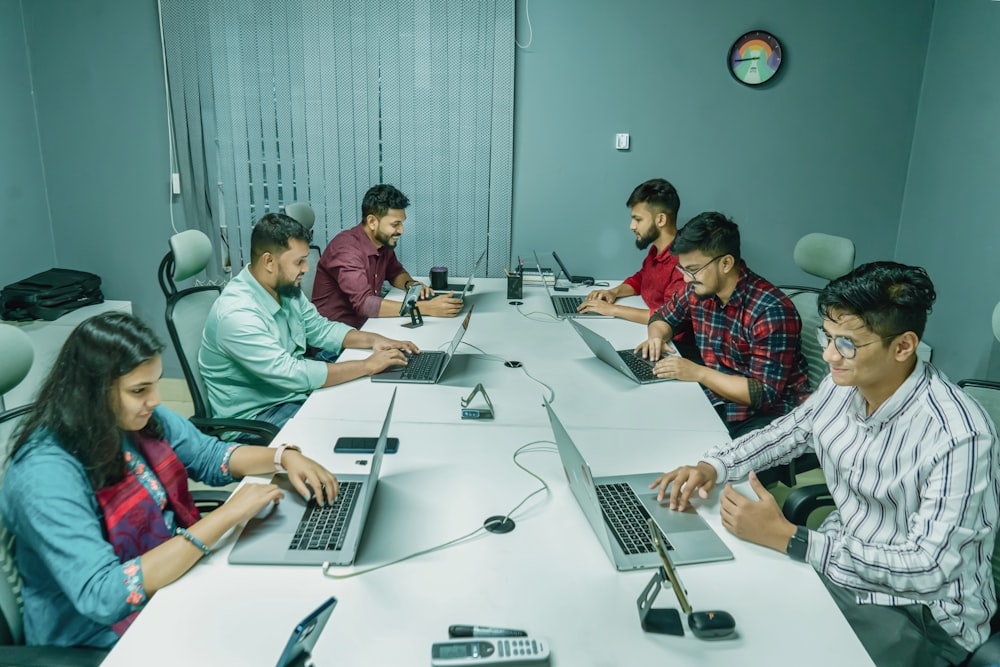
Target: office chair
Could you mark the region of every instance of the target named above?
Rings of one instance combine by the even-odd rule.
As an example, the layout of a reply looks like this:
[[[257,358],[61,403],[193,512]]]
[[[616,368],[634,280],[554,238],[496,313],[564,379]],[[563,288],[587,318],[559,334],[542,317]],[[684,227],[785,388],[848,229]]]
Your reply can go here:
[[[804,236],[797,242],[793,252],[793,259],[798,267],[807,273],[829,281],[848,273],[854,268],[855,254],[855,245],[850,239],[821,233],[812,233]],[[791,285],[779,286],[793,302],[802,322],[802,351],[809,364],[809,390],[814,391],[827,373],[827,366],[823,358],[823,351],[819,346],[815,332],[823,324],[817,310],[817,301],[821,288]]]
[[[303,277],[301,281],[301,289],[306,298],[311,300],[316,270],[323,251],[318,245],[310,244],[308,258],[309,270]],[[315,212],[307,203],[299,202],[294,202],[285,205],[285,213],[302,224],[312,232],[315,221]]]
[[[216,285],[197,286],[180,290],[175,283],[190,278],[204,269],[212,251],[211,242],[206,234],[197,230],[187,230],[171,238],[170,250],[160,263],[158,279],[166,298],[166,323],[170,337],[178,356],[193,403],[194,413],[190,420],[201,432],[218,437],[230,431],[255,435],[262,444],[268,444],[279,431],[275,426],[261,420],[221,418],[214,417],[207,399],[207,393],[198,364],[198,355],[203,331],[211,308],[222,289]]]
[[[813,511],[822,507],[833,505],[833,500],[824,484],[799,486],[790,492],[782,506],[782,511],[788,520],[798,525],[805,525]],[[993,421],[995,426],[1000,430],[1000,382],[975,379],[967,379],[957,382],[958,386],[982,405]],[[1000,664],[1000,612],[991,619],[991,634],[985,643],[970,655],[962,667],[995,667]],[[992,559],[992,571],[996,591],[1000,594],[1000,550],[995,548]],[[1000,302],[993,310],[992,322],[994,337],[1000,342]]]
[[[0,414],[5,410],[3,395],[10,391],[23,381],[31,369],[34,358],[34,348],[28,335],[20,328],[7,324],[0,324]]]

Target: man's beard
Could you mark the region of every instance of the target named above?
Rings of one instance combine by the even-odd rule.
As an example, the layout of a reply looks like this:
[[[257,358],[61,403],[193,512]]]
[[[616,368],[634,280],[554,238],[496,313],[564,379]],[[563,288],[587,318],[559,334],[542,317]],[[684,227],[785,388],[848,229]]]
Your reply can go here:
[[[381,245],[385,246],[394,247],[398,240],[399,236],[394,234],[382,235],[376,232],[376,239]]]
[[[302,294],[301,285],[294,282],[285,284],[276,287],[275,290],[277,294],[283,297],[294,298],[300,297]]]
[[[639,250],[646,250],[656,239],[658,235],[654,228],[648,235],[637,238],[635,242],[636,246]]]

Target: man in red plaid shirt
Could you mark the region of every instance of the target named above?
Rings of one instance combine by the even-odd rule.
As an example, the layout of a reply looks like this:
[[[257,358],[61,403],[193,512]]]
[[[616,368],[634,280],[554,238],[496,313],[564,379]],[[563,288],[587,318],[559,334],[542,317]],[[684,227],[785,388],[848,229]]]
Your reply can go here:
[[[800,404],[808,394],[807,362],[800,350],[801,322],[793,304],[779,289],[747,268],[740,255],[740,237],[737,225],[720,213],[706,212],[695,217],[680,230],[671,247],[687,285],[686,289],[676,293],[651,315],[648,324],[648,339],[636,347],[636,352],[648,359],[658,360],[653,372],[659,377],[699,382],[725,422],[732,438],[763,426]],[[703,365],[674,355],[661,358],[675,331],[687,322],[691,323]]]

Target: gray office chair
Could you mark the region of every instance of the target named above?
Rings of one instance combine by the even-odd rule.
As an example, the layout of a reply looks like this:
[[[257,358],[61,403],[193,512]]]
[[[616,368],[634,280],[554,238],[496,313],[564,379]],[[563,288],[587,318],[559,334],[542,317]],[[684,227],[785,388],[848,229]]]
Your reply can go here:
[[[821,233],[811,233],[801,238],[795,246],[792,257],[798,267],[807,273],[829,281],[848,273],[854,268],[855,254],[855,245],[850,239]],[[828,372],[827,366],[823,359],[823,351],[819,346],[815,332],[823,324],[817,312],[817,299],[821,288],[791,285],[779,286],[794,303],[802,323],[802,351],[809,364],[809,390],[814,391]]]
[[[261,444],[268,444],[279,431],[274,425],[260,420],[219,418],[214,416],[208,401],[206,388],[198,364],[198,354],[205,325],[211,308],[221,292],[221,287],[210,285],[178,289],[176,283],[187,279],[204,270],[212,251],[211,241],[206,234],[196,230],[188,230],[172,237],[170,244],[171,249],[160,263],[158,279],[166,298],[166,323],[170,337],[178,356],[193,403],[194,413],[190,420],[200,431],[219,437],[226,433],[235,432],[255,435]]]
[[[20,328],[7,324],[0,324],[0,414],[5,410],[5,405],[3,395],[12,390],[23,381],[30,371],[34,358],[34,348],[28,335]]]
[[[322,252],[321,248],[311,243],[308,256],[309,270],[303,277],[301,283],[301,289],[306,298],[311,300],[316,271]],[[285,205],[285,213],[302,224],[312,232],[315,221],[315,212],[307,203],[299,202],[294,202]]]

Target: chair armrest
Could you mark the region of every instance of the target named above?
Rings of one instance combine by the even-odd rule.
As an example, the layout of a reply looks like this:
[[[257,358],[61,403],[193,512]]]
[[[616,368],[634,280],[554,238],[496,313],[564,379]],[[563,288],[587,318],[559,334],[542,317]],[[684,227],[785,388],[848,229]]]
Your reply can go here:
[[[784,502],[782,509],[785,518],[797,525],[805,525],[810,514],[819,507],[828,506],[834,504],[826,484],[815,484],[794,488],[788,495]]]
[[[993,634],[988,637],[985,643],[972,653],[967,663],[965,663],[966,667],[990,667],[1000,665],[1000,634]]]
[[[231,494],[229,491],[212,489],[200,489],[190,492],[195,505],[201,514],[206,514],[216,509],[221,506],[227,501]]]
[[[280,429],[274,425],[260,420],[215,418],[194,417],[189,419],[199,430],[208,435],[219,437],[228,432],[238,432],[256,436],[258,441],[251,443],[266,446],[274,439]]]

